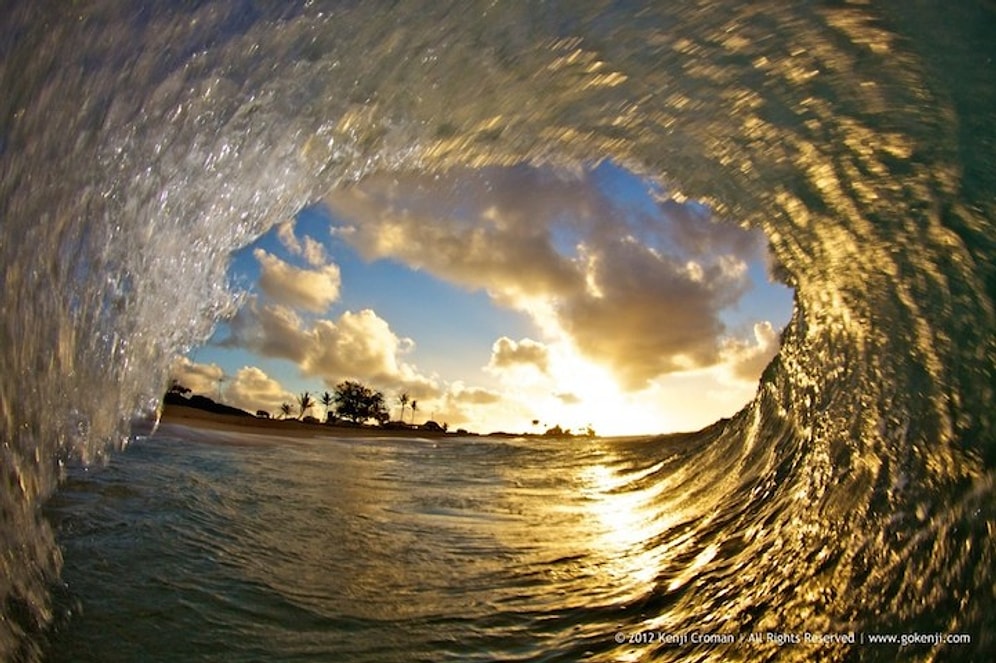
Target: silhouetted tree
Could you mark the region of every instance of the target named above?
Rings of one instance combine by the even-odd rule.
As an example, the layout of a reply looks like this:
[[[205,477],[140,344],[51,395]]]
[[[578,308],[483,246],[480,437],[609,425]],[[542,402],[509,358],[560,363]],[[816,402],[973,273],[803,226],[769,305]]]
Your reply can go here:
[[[292,414],[292,405],[286,402],[281,404],[281,408],[282,418],[286,418]]]
[[[321,401],[322,405],[325,407],[325,421],[328,421],[329,410],[334,400],[332,395],[327,391],[322,394]]]
[[[315,403],[309,392],[305,391],[298,397],[298,401],[300,412],[299,419],[304,417],[306,411],[312,407]]]
[[[399,421],[403,422],[404,416],[404,412],[405,408],[409,401],[409,396],[407,392],[403,392],[397,399],[401,406],[401,412],[399,416]]]
[[[336,386],[334,398],[336,405],[336,414],[357,423],[362,423],[370,419],[383,423],[389,419],[389,415],[385,407],[383,394],[354,381],[343,381]]]
[[[414,421],[415,413],[417,409],[417,402],[416,400],[412,400],[411,405],[411,421],[412,425],[414,425]]]

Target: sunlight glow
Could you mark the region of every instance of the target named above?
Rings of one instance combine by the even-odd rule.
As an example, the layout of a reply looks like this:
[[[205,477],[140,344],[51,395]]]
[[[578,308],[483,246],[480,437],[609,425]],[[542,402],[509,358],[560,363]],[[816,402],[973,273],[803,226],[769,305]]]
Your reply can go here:
[[[653,381],[640,391],[628,391],[622,389],[612,371],[584,357],[567,340],[548,344],[548,364],[544,372],[532,366],[523,366],[505,370],[498,376],[504,392],[515,395],[517,401],[529,406],[521,416],[539,419],[539,430],[533,428],[528,432],[541,432],[555,425],[581,435],[589,426],[601,436],[622,436],[648,434],[664,431],[694,431],[716,420],[717,412],[725,416],[731,415],[752,396],[756,387],[751,383],[732,378],[724,366],[672,375],[667,383]],[[494,426],[509,425],[495,420]]]
[[[624,479],[608,465],[596,464],[583,469],[580,478],[584,500],[591,516],[585,520],[596,525],[597,539],[594,544],[607,562],[602,571],[610,576],[609,581],[621,587],[628,587],[633,597],[645,592],[656,580],[658,569],[653,550],[645,549],[645,543],[670,524],[661,521],[652,506],[657,503],[661,493],[660,482],[655,482],[645,490],[634,489],[633,483],[659,469],[660,463],[638,474],[630,474]]]

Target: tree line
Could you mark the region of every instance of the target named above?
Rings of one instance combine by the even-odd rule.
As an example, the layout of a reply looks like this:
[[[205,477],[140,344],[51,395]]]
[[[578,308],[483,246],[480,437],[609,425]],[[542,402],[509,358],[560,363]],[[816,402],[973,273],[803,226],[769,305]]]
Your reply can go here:
[[[359,425],[373,420],[380,424],[384,424],[390,419],[382,392],[372,389],[358,382],[348,380],[338,383],[331,394],[327,391],[322,394],[319,401],[315,401],[308,391],[299,395],[297,402],[299,418],[304,418],[308,410],[320,403],[325,407],[325,420],[329,422],[331,413],[337,419],[344,419]],[[284,417],[292,416],[294,408],[291,404],[286,402],[281,405],[281,412]]]
[[[280,405],[280,418],[296,417],[301,420],[308,420],[308,411],[320,404],[325,408],[325,422],[344,420],[360,425],[372,420],[381,425],[385,425],[391,420],[383,393],[356,381],[345,380],[336,385],[332,393],[326,391],[316,400],[307,390],[297,397],[296,406],[286,401]],[[202,396],[191,395],[191,390],[174,379],[164,396],[164,401],[185,405],[190,401],[197,401],[196,407],[203,409],[232,411],[241,414],[249,414]],[[405,410],[410,409],[410,424],[414,425],[415,413],[418,408],[416,400],[411,400],[406,392],[399,395],[397,401],[401,406],[399,421],[404,424]],[[256,417],[270,418],[270,413],[264,410],[257,410]],[[428,421],[428,425],[439,425]],[[440,429],[446,430],[445,423]]]

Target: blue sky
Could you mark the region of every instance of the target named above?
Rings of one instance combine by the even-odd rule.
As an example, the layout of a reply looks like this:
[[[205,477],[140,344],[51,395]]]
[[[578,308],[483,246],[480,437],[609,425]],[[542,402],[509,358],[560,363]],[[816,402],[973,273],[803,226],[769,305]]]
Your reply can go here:
[[[382,175],[336,191],[233,255],[229,274],[234,289],[247,292],[246,304],[232,322],[220,325],[210,342],[176,363],[174,374],[196,390],[217,396],[221,376],[222,398],[243,408],[275,410],[302,391],[322,392],[343,379],[358,379],[383,391],[391,405],[402,391],[421,401],[418,415],[483,432],[494,430],[530,431],[532,420],[575,428],[591,425],[605,435],[692,429],[733,413],[752,396],[760,371],[778,346],[775,337],[792,314],[791,290],[768,282],[764,238],[716,219],[702,204],[677,204],[661,189],[608,162],[578,175],[525,167],[447,173]]]

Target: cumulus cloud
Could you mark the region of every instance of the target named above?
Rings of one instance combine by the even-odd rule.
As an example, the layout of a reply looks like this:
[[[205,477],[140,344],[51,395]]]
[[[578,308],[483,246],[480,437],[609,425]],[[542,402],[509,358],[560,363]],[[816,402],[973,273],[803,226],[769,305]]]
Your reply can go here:
[[[346,310],[336,322],[329,320],[318,320],[309,332],[313,338],[312,350],[301,366],[307,374],[338,374],[351,371],[370,376],[393,376],[399,373],[398,353],[411,344],[410,339],[402,339],[393,333],[387,322],[370,309],[365,309],[355,313]]]
[[[715,363],[719,358],[720,340],[725,330],[718,314],[723,307],[735,301],[746,288],[743,275],[747,268],[730,260],[718,260],[712,264],[679,259],[659,252],[634,240],[624,238],[615,242],[602,244],[587,264],[587,280],[592,286],[585,292],[557,303],[557,320],[583,354],[613,368],[625,388],[639,389],[656,376]]]
[[[276,229],[277,237],[286,250],[293,255],[302,256],[311,267],[320,268],[327,265],[328,259],[324,246],[312,237],[308,235],[303,236],[303,240],[299,240],[295,232],[295,220],[289,220],[278,225]]]
[[[461,382],[456,382],[450,386],[447,397],[453,401],[464,404],[477,405],[491,405],[502,401],[502,395],[495,391],[477,387],[467,387]]]
[[[310,341],[303,328],[304,322],[296,312],[284,306],[272,304],[263,305],[255,298],[250,298],[229,322],[229,336],[216,343],[223,347],[239,347],[252,350],[264,356],[287,359],[295,363],[302,363],[306,358]]]
[[[276,301],[282,304],[318,313],[324,312],[338,299],[340,292],[341,278],[338,266],[334,264],[325,265],[315,269],[302,269],[289,264],[262,249],[258,248],[252,253],[261,267],[259,285],[263,292]]]
[[[734,378],[749,382],[757,382],[764,369],[777,353],[779,346],[778,334],[770,322],[763,321],[753,326],[754,342],[738,339],[727,339],[723,349],[723,358],[730,368],[730,372]]]
[[[325,251],[325,247],[321,243],[307,235],[304,239],[302,254],[306,261],[313,267],[324,267],[328,262],[328,257]]]
[[[390,257],[471,289],[482,289],[501,300],[533,292],[567,292],[577,287],[577,270],[569,258],[562,255],[550,243],[545,221],[571,199],[564,187],[576,193],[575,187],[551,177],[545,189],[538,186],[529,171],[501,170],[501,186],[495,186],[482,171],[463,172],[459,178],[437,181],[433,177],[413,175],[401,179],[378,175],[352,188],[336,191],[327,201],[333,211],[355,224],[338,233],[368,259]],[[519,183],[526,190],[513,207],[507,199]]]
[[[302,248],[301,244],[297,238],[295,232],[295,220],[288,220],[281,223],[276,226],[276,234],[281,244],[291,253],[299,256],[302,252]]]
[[[173,362],[169,371],[170,381],[174,380],[183,386],[190,389],[192,393],[216,398],[220,379],[224,378],[224,370],[216,364],[203,364],[194,362],[186,357],[177,357]]]
[[[225,376],[223,370],[217,364],[205,364],[194,362],[183,356],[174,361],[170,371],[170,376],[195,394],[204,395],[214,399],[218,398],[219,386],[223,387],[222,401],[250,412],[262,409],[275,415],[283,402],[294,403],[296,399],[295,395],[287,390],[276,380],[272,378],[259,368],[250,366],[243,367],[232,376]]]
[[[439,387],[432,378],[421,374],[400,358],[414,347],[413,340],[397,336],[386,321],[369,308],[356,312],[346,311],[335,320],[325,319],[306,321],[286,307],[273,304],[262,304],[253,298],[229,323],[230,335],[220,345],[245,348],[265,356],[290,360],[296,364],[303,375],[321,378],[330,388],[343,379],[356,379],[370,382],[381,388],[408,390],[415,397],[430,397],[439,393]]]
[[[250,412],[262,409],[275,416],[279,412],[282,403],[295,404],[296,396],[287,390],[276,380],[257,367],[246,366],[238,371],[229,383],[225,393],[226,402]]]
[[[764,253],[763,236],[759,233],[746,231],[738,226],[715,218],[705,206],[695,203],[679,203],[670,199],[660,199],[658,203],[662,213],[668,220],[667,236],[683,252],[694,256],[713,255],[736,255],[748,259],[761,259]]]
[[[625,207],[599,188],[589,175],[560,177],[550,171],[522,168],[454,172],[439,178],[427,175],[377,176],[333,193],[326,202],[345,223],[337,234],[368,258],[393,258],[467,288],[485,290],[499,303],[528,313],[551,338],[568,338],[583,355],[611,368],[625,389],[644,389],[651,379],[670,373],[713,365],[721,360],[726,330],[719,314],[722,309],[735,303],[750,286],[745,261],[756,258],[761,248],[760,235],[712,219],[707,209],[661,200],[655,213]],[[514,364],[524,350],[509,340],[493,353],[491,368]]]
[[[547,373],[549,366],[549,351],[546,345],[528,338],[525,338],[518,342],[503,336],[493,344],[491,357],[488,366],[491,371],[500,371],[511,367],[530,366],[543,373]]]

